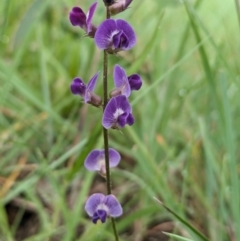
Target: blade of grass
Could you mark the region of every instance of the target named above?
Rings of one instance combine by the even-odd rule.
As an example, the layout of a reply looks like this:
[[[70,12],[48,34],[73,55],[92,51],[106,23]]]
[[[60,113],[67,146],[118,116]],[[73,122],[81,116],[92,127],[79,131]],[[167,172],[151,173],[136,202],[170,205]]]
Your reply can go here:
[[[157,87],[162,81],[166,79],[166,77],[170,75],[174,70],[180,66],[198,50],[205,42],[209,38],[206,38],[199,43],[190,51],[185,55],[176,63],[167,71],[163,74],[155,81],[149,86],[145,87],[145,89],[141,91],[131,103],[132,106],[136,105],[140,100],[141,99],[150,93],[150,91]]]
[[[15,76],[15,72],[12,77],[12,73],[9,71],[13,71],[14,70],[10,69],[0,60],[0,68],[5,70],[5,81],[11,81],[11,82],[25,98],[27,98],[32,104],[36,106],[42,110],[44,110],[50,113],[52,117],[53,118],[58,122],[67,124],[69,123],[63,121],[65,120],[57,113],[52,109],[45,106],[42,101],[41,98],[37,92],[37,91],[32,88],[22,79],[16,74]],[[9,80],[9,76],[11,76],[10,78]]]
[[[1,199],[0,202],[0,224],[1,222],[0,229],[0,240],[4,240],[9,241],[15,240],[14,239],[12,235],[9,227],[8,220],[4,204]]]
[[[228,152],[230,165],[229,166],[229,170],[231,174],[230,176],[231,180],[231,191],[232,197],[230,198],[231,202],[232,214],[235,220],[235,228],[236,236],[237,240],[240,240],[240,228],[239,230],[240,222],[240,192],[239,194],[240,187],[239,183],[238,166],[235,153],[236,147],[235,145],[236,141],[232,125],[233,121],[232,119],[231,106],[228,99],[227,92],[227,83],[225,75],[222,72],[220,78],[220,83],[222,98],[223,111],[225,120],[225,138],[226,142],[225,143],[227,151]]]
[[[0,34],[0,39],[3,38],[4,32],[8,22],[8,17],[10,6],[11,0],[5,0],[5,6],[1,9],[3,9],[2,17],[3,15],[4,17],[3,23],[1,29],[2,30]]]
[[[162,12],[159,17],[159,20],[158,20],[156,25],[153,31],[153,33],[149,40],[147,44],[145,44],[145,48],[144,48],[139,56],[138,56],[129,69],[129,72],[133,72],[140,68],[140,67],[146,58],[150,51],[150,50],[155,43],[158,38],[159,37],[157,37],[160,32],[159,30],[159,26],[164,15],[164,12]]]
[[[194,240],[186,238],[183,237],[178,235],[166,232],[161,232],[168,236],[175,239],[183,241],[194,241]]]
[[[178,80],[178,68],[176,68],[169,77],[169,78],[166,89],[162,110],[159,114],[155,116],[153,123],[154,127],[155,126],[159,125],[158,131],[161,133],[166,127],[166,125],[169,119],[170,113],[171,112],[167,111],[170,107],[171,101],[173,97],[176,93],[174,90],[176,80]],[[191,27],[192,26],[188,23],[181,38],[179,46],[177,52],[176,57],[174,62],[177,63],[182,57],[184,53],[185,47],[187,44],[189,37]],[[197,8],[204,2],[200,0],[199,0],[195,3],[195,7]],[[152,129],[156,134],[156,127]],[[152,134],[152,139],[154,136],[154,134]],[[160,115],[161,117],[160,121],[159,119]]]
[[[195,228],[192,225],[182,218],[176,213],[160,201],[156,198],[154,196],[154,200],[161,205],[169,212],[178,220],[187,227],[195,234],[204,241],[210,241],[207,237]]]
[[[86,157],[89,153],[94,147],[101,135],[102,131],[102,126],[100,125],[96,125],[96,126],[92,132],[89,138],[84,146],[84,147],[82,151],[76,159],[71,170],[70,171],[68,177],[69,180],[72,180],[74,176],[79,170],[83,165],[83,163]]]
[[[78,225],[79,225],[80,218],[78,217],[84,216],[84,208],[83,210],[84,203],[87,197],[92,184],[95,173],[84,172],[83,176],[84,184],[80,191],[78,196],[76,199],[76,203],[74,208],[75,209],[70,212],[72,214],[67,217],[69,220],[70,218],[71,225],[69,225],[65,236],[63,238],[62,236],[62,241],[66,241],[73,240],[76,238],[75,235],[75,230],[76,230]]]
[[[235,4],[236,8],[238,21],[239,23],[239,28],[240,26],[240,5],[239,0],[235,0]]]
[[[235,74],[230,67],[228,61],[226,61],[225,55],[226,54],[222,53],[221,49],[216,43],[216,42],[213,37],[214,35],[209,33],[208,29],[207,28],[199,17],[195,9],[196,7],[197,6],[193,7],[192,8],[189,4],[188,6],[190,11],[192,15],[193,17],[194,15],[194,19],[199,26],[206,35],[207,36],[209,36],[209,42],[214,49],[217,54],[217,59],[220,60],[230,75],[231,75],[232,79],[236,85],[240,88],[239,80],[238,82]]]
[[[210,65],[208,59],[205,49],[203,45],[202,45],[198,48],[201,58],[203,67],[205,72],[206,78],[208,81],[215,96],[215,97],[217,96],[215,87],[214,82],[214,77],[212,73]],[[191,11],[190,5],[188,1],[189,0],[183,0],[186,10],[187,13],[192,27],[192,29],[195,35],[196,40],[198,44],[202,41],[202,39],[198,30],[198,29],[194,16]]]
[[[34,173],[28,178],[24,180],[18,184],[16,184],[14,188],[2,199],[2,201],[5,205],[7,203],[20,193],[32,186],[44,175],[45,175],[45,170],[39,170]],[[87,140],[85,139],[84,139],[77,145],[72,148],[61,156],[48,166],[51,170],[53,170],[57,168],[62,164],[71,156],[75,154],[80,151],[85,144]]]
[[[24,39],[28,36],[37,20],[39,20],[40,17],[43,12],[49,3],[48,1],[36,0],[33,1],[33,2],[27,11],[24,17],[20,23],[18,30],[17,30],[14,42],[14,46],[20,45],[22,40],[26,40]]]

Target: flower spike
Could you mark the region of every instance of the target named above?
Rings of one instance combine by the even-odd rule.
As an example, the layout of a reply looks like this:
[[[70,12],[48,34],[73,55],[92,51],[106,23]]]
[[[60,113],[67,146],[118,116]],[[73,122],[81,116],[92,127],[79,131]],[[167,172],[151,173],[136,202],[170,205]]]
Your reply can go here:
[[[128,50],[132,48],[136,43],[136,37],[134,31],[130,25],[125,21],[120,19],[115,20],[113,19],[107,19],[99,26],[95,34],[94,40],[98,48],[107,50],[110,54],[116,53],[122,50]]]
[[[91,23],[92,21],[93,16],[97,6],[98,2],[94,2],[90,7],[89,10],[86,15],[81,8],[77,7],[72,8],[72,10],[69,15],[69,17],[70,21],[73,26],[78,26],[86,31],[87,35],[90,37],[94,37],[96,31],[96,27]]]
[[[92,222],[96,224],[99,219],[103,224],[105,222],[107,217],[117,217],[122,215],[122,209],[121,205],[115,196],[111,194],[106,196],[100,193],[96,193],[96,194],[91,195],[88,199],[85,206],[85,209],[89,216],[92,217]]]

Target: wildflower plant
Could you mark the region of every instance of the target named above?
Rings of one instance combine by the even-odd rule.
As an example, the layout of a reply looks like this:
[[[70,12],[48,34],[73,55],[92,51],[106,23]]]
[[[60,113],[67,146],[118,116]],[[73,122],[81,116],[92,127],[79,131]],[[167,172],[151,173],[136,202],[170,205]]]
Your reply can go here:
[[[80,7],[73,7],[69,15],[70,22],[73,26],[77,26],[83,29],[88,37],[93,38],[96,45],[99,49],[103,51],[103,97],[98,96],[94,91],[100,72],[96,73],[86,85],[80,77],[74,78],[70,86],[71,92],[75,95],[80,95],[83,99],[84,103],[103,109],[102,123],[103,129],[104,149],[101,150],[97,149],[91,151],[86,158],[84,164],[87,170],[92,171],[97,171],[101,175],[106,178],[107,195],[96,193],[90,196],[86,202],[85,209],[88,215],[92,218],[92,222],[96,224],[99,220],[104,224],[109,216],[111,219],[115,240],[119,240],[114,218],[123,215],[122,207],[119,201],[111,192],[111,181],[110,168],[115,167],[119,164],[121,157],[117,151],[109,147],[109,142],[108,131],[111,129],[117,129],[124,128],[125,125],[134,125],[134,119],[131,106],[128,98],[133,90],[140,90],[142,83],[141,75],[135,74],[128,76],[123,68],[116,64],[113,71],[113,77],[115,89],[108,93],[108,56],[114,54],[131,49],[136,43],[136,36],[134,30],[128,22],[122,19],[111,19],[112,16],[122,12],[131,4],[132,0],[103,0],[106,8],[106,19],[97,26],[92,24],[93,17],[97,7],[97,2],[93,3],[86,14]]]

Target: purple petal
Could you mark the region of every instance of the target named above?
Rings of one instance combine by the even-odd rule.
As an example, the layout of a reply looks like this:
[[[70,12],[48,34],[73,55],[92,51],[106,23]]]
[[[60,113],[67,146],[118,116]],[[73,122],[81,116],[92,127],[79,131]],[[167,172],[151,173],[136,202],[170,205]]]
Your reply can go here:
[[[131,113],[126,113],[125,111],[125,113],[119,116],[117,122],[119,126],[123,128],[126,124],[130,125],[131,126],[134,122],[134,118]]]
[[[114,98],[111,98],[106,107],[104,111],[102,121],[102,125],[107,129],[111,128],[115,123],[116,122],[116,118],[114,116],[115,111],[116,111],[118,106],[117,104],[116,97],[112,97]]]
[[[128,79],[131,90],[139,90],[141,88],[142,84],[142,80],[140,76],[141,75],[135,74],[134,74],[130,76],[129,75]]]
[[[93,3],[90,7],[88,13],[87,11],[86,19],[87,29],[87,33],[91,32],[92,28],[92,24],[91,24],[93,16],[97,6],[98,2]]]
[[[96,83],[97,80],[99,75],[100,71],[98,72],[92,77],[87,85],[86,90],[89,91],[94,91]]]
[[[121,215],[122,215],[123,211],[121,206],[119,202],[115,196],[111,194],[112,195],[107,195],[104,200],[104,204],[108,207],[108,215],[112,217],[117,217]]]
[[[112,44],[116,50],[118,47],[119,45],[120,47],[121,41],[121,36],[123,33],[123,31],[118,31],[117,33],[113,35],[112,40]]]
[[[121,157],[119,153],[115,150],[111,148],[109,148],[109,161],[110,167],[115,167],[119,164]]]
[[[118,106],[116,106],[120,109],[121,109],[125,112],[131,113],[132,112],[132,108],[129,103],[127,98],[125,97],[127,96],[121,95],[116,97],[115,96]]]
[[[127,96],[125,97],[129,97],[131,92],[130,86],[128,80],[128,79],[125,72],[123,68],[122,69],[119,65],[115,65],[114,70],[114,82],[117,89],[118,87],[121,91],[121,94]]]
[[[91,151],[86,158],[84,164],[87,170],[88,169],[90,171],[98,171],[100,170],[99,163],[101,158],[100,154],[101,156],[101,150],[96,150],[98,149]],[[103,160],[105,161],[104,158]]]
[[[83,97],[85,94],[86,89],[86,85],[84,83],[80,78],[76,77],[77,78],[74,78],[71,84],[70,88],[72,93],[76,95],[78,94],[79,95]]]
[[[125,50],[131,49],[136,43],[136,36],[133,29],[126,21],[119,19],[117,21],[116,19],[117,28],[121,30],[123,30],[124,34],[127,36],[128,40],[127,46],[125,43],[125,46],[122,46],[122,49]]]
[[[100,204],[102,204],[105,199],[105,196],[104,195],[100,193],[96,193],[96,194],[91,195],[88,199],[85,205],[85,209],[89,216],[92,217]]]
[[[111,19],[107,19],[99,26],[95,34],[95,42],[99,49],[107,49],[112,51],[115,52],[122,50],[127,50],[133,47],[136,43],[136,37],[134,31],[130,25],[125,21],[120,19],[116,20]]]
[[[125,113],[127,112],[123,113],[123,114],[119,116],[117,121],[118,125],[122,128],[127,124],[127,118],[129,114],[130,113]]]
[[[134,122],[134,118],[132,114],[130,112],[127,118],[127,124],[131,126],[131,124],[132,126]]]
[[[97,210],[94,214],[92,218],[93,223],[94,223],[96,224],[99,219],[100,219],[102,223],[105,223],[107,216],[107,212],[104,210]]]
[[[96,83],[100,72],[99,72],[95,74],[90,80],[86,87],[85,95],[84,98],[84,102],[86,103],[91,100],[91,92],[93,92],[95,88]]]
[[[71,22],[73,26],[79,26],[84,29],[86,30],[86,16],[82,9],[78,7],[74,7],[73,9],[72,7],[72,10],[69,15],[70,22]]]
[[[102,125],[107,129],[108,129],[117,124],[118,118],[118,117],[126,112],[127,113],[131,113],[132,111],[132,109],[125,95],[120,95],[112,98],[111,98],[106,107],[103,114]]]
[[[99,49],[108,49],[110,46],[111,48],[112,40],[113,35],[118,32],[117,27],[115,20],[111,19],[106,19],[108,20],[103,21],[96,31],[94,39],[96,44]]]
[[[90,171],[101,171],[103,174],[106,173],[105,166],[105,152],[106,151],[102,150],[95,149],[90,152],[86,158],[84,164],[87,170],[88,169]],[[121,157],[119,153],[115,150],[111,148],[109,148],[109,161],[110,167],[116,167],[120,161]]]
[[[122,30],[120,31],[114,35],[113,36],[112,40],[114,48],[115,49],[123,49],[128,46],[128,38],[125,33]]]

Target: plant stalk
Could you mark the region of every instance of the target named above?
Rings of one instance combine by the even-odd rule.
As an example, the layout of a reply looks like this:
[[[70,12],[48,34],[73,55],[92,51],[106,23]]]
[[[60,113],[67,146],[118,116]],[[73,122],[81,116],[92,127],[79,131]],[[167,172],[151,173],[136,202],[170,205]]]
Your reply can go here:
[[[108,195],[111,194],[111,177],[109,163],[109,151],[108,134],[108,130],[103,127],[104,148],[105,152],[105,159],[106,173],[107,191]],[[108,54],[105,49],[104,51],[104,55],[103,72],[103,96],[104,94],[103,103],[103,110],[104,110],[108,102],[108,95],[107,97],[108,89],[108,82],[107,84],[108,78]]]
[[[111,176],[109,162],[109,151],[108,134],[108,130],[103,127],[104,148],[105,154],[105,160],[106,172],[107,192],[109,196],[111,193]],[[104,111],[108,102],[108,54],[106,50],[104,50],[103,70],[103,111]],[[111,218],[111,221],[115,238],[116,241],[119,241],[118,235],[116,227],[114,218]],[[110,17],[110,12],[108,7],[106,5],[106,19],[109,19]]]

